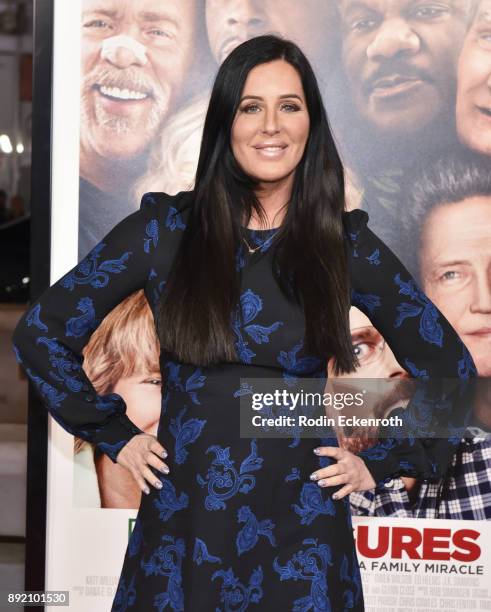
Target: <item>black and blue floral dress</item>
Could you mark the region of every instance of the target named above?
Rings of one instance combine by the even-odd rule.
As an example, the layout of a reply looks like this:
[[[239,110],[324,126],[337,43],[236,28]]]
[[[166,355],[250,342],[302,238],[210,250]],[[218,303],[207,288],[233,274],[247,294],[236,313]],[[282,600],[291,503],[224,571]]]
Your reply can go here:
[[[313,471],[332,462],[312,452],[321,443],[336,444],[335,440],[260,438],[239,437],[239,400],[246,389],[240,385],[240,377],[311,377],[325,373],[326,364],[303,352],[304,319],[300,308],[287,300],[274,281],[270,262],[274,230],[256,231],[244,228],[249,244],[262,245],[252,256],[242,244],[237,251],[236,266],[242,277],[242,293],[234,325],[238,361],[204,368],[160,358],[163,381],[161,414],[157,437],[168,452],[169,476],[153,471],[163,482],[162,490],[150,487],[150,495],[143,495],[132,535],[129,540],[117,591],[112,607],[113,612],[164,610],[197,612],[262,611],[280,610],[336,612],[364,609],[362,589],[354,542],[348,499],[332,500],[333,488],[322,488],[308,478]],[[114,461],[120,449],[140,430],[126,417],[124,400],[116,394],[98,395],[82,370],[82,351],[94,329],[111,309],[132,292],[143,288],[154,313],[185,225],[193,192],[182,192],[176,196],[154,193],[143,196],[141,209],[120,222],[84,260],[49,289],[21,320],[13,337],[17,358],[39,391],[52,417],[71,433],[93,443]],[[468,351],[444,317],[422,293],[401,263],[367,226],[368,214],[358,209],[344,214],[352,288],[352,303],[365,312],[390,345],[398,361],[416,376],[468,377],[476,372]],[[410,443],[382,443],[364,457],[377,483],[396,474],[412,473],[424,478],[435,476],[450,462],[452,444],[444,439],[437,446],[416,439]]]

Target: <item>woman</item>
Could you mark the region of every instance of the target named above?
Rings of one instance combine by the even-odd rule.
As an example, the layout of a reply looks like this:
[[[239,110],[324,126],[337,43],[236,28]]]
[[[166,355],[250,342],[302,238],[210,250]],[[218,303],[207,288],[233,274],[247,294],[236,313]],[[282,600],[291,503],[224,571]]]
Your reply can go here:
[[[159,347],[152,312],[143,291],[141,290],[127,297],[108,314],[92,335],[83,352],[85,373],[99,395],[115,393],[122,397],[126,405],[126,415],[144,432],[156,435],[160,414],[161,388],[161,376],[159,370]],[[75,485],[74,492],[79,506],[95,505],[105,508],[138,508],[141,496],[141,491],[130,472],[113,461],[96,446],[75,437]],[[95,503],[91,501],[89,484],[94,491]],[[86,491],[82,486],[87,481]]]
[[[460,359],[474,367],[463,344],[439,311],[431,310],[436,336],[420,332],[421,315],[413,314],[397,327],[392,323],[401,300],[399,282],[412,283],[407,271],[367,226],[368,215],[360,210],[344,213],[344,174],[329,127],[313,71],[298,46],[273,36],[262,36],[243,43],[230,54],[218,71],[206,116],[194,191],[171,196],[155,193],[144,195],[140,211],[122,221],[85,260],[46,292],[18,326],[14,338],[18,355],[53,415],[67,430],[93,442],[115,462],[129,469],[144,492],[126,554],[112,610],[260,610],[281,609],[364,610],[347,496],[352,490],[365,490],[394,473],[414,472],[427,476],[445,467],[446,455],[441,446],[442,462],[421,443],[384,445],[362,458],[332,445],[319,447],[319,439],[252,439],[240,437],[238,396],[249,391],[240,378],[321,376],[331,355],[336,357],[336,371],[351,371],[355,364],[347,316],[351,301],[361,308],[382,333],[401,362],[407,359],[434,376],[455,376]],[[125,414],[125,403],[116,396],[98,396],[81,369],[80,353],[98,320],[130,293],[143,287],[153,310],[160,338],[163,399],[157,438],[141,432]],[[94,311],[79,324],[75,309],[83,297]]]

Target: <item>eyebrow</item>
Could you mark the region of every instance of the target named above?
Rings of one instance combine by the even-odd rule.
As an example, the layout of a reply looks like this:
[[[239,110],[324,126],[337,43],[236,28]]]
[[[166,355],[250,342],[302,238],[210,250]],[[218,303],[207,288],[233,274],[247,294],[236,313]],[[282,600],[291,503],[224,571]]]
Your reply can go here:
[[[442,261],[435,261],[431,264],[428,267],[430,273],[434,273],[439,270],[452,266],[465,265],[472,265],[471,261],[467,259],[452,259],[454,260]]]
[[[378,12],[376,8],[368,6],[365,2],[357,0],[359,1],[354,1],[350,3],[345,7],[341,6],[340,9],[341,14],[343,15],[360,9],[365,10],[372,12]]]
[[[360,329],[355,328],[351,330],[352,341],[357,340],[363,339],[367,339],[381,336],[380,332],[376,328],[372,326],[368,326]]]
[[[169,14],[164,12],[150,11],[141,11],[138,15],[138,17],[146,21],[162,21],[172,19],[172,18]]]
[[[83,16],[85,17],[86,15],[93,14],[103,15],[107,17],[114,18],[117,16],[117,10],[105,9],[99,8],[101,9],[91,9],[83,12]]]
[[[145,21],[155,22],[167,20],[171,20],[174,21],[173,17],[169,14],[164,12],[150,11],[142,11],[138,13],[138,18]],[[105,16],[113,19],[117,17],[118,13],[117,9],[107,9],[102,8],[98,9],[92,9],[82,12],[84,16],[91,14],[96,14]]]
[[[441,266],[456,265],[462,264],[471,263],[470,260],[466,259],[452,259],[454,260],[445,261],[437,264]]]
[[[284,94],[280,96],[279,95],[279,99],[294,98],[296,98],[303,102],[302,98],[297,94]],[[246,99],[263,100],[263,97],[259,96],[251,95],[246,95],[241,98],[241,102]]]

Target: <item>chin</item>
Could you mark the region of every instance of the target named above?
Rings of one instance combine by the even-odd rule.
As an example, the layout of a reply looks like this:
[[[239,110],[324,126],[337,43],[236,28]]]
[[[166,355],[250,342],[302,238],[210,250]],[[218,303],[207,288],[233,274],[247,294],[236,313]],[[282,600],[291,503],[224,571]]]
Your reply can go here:
[[[106,136],[105,142],[101,142],[97,148],[97,152],[103,157],[116,161],[128,161],[133,160],[143,154],[146,150],[148,146],[148,143],[139,141],[135,142],[130,139],[126,142],[124,138],[118,137],[119,142],[117,147],[109,147],[107,146],[110,142]],[[116,139],[113,139],[112,142],[113,144]]]
[[[280,182],[288,178],[292,173],[295,169],[289,169],[288,171],[267,173],[261,172],[252,173],[255,179],[263,183],[275,183]]]
[[[431,124],[431,120],[425,117],[425,118],[416,117],[412,118],[405,115],[391,115],[390,117],[382,118],[380,122],[375,122],[375,128],[385,136],[395,139],[412,134],[420,132],[430,124]]]

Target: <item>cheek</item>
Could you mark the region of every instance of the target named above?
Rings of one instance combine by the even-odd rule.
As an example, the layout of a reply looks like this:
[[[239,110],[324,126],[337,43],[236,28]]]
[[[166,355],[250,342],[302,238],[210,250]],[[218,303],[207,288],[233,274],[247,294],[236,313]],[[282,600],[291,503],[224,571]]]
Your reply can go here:
[[[82,76],[88,72],[97,62],[100,58],[101,44],[91,41],[91,39],[86,37],[82,37],[81,67],[82,72]]]
[[[166,57],[164,61],[152,59],[150,69],[158,81],[163,84],[169,83],[173,85],[180,84],[184,79],[184,57],[181,51],[174,47],[173,48],[165,51],[161,51]]]
[[[482,59],[468,64],[467,68],[463,74],[462,79],[463,82],[462,89],[464,93],[471,93],[479,88],[488,88],[491,78],[491,52],[488,58],[487,56],[485,61]]]
[[[427,282],[422,287],[423,291],[426,295],[434,304],[439,310],[443,312],[442,305],[444,306],[445,300],[445,292],[441,290],[441,289],[437,283]]]
[[[231,138],[231,147],[233,152],[236,157],[243,157],[247,150],[247,145],[254,131],[249,127],[245,125],[240,119],[238,119],[232,129]]]
[[[453,288],[454,289],[438,290],[429,291],[427,295],[434,303],[444,316],[456,330],[459,334],[459,329],[461,326],[463,316],[468,306],[469,298],[469,290]]]
[[[218,12],[214,10],[207,10],[206,20],[207,32],[207,36],[209,40],[210,45],[212,49],[217,46],[220,41],[221,37],[221,32],[225,31],[225,26],[222,22],[221,18],[223,14],[222,12]],[[207,6],[209,1],[207,0]]]
[[[309,136],[310,126],[310,124],[308,120],[306,120],[301,122],[298,126],[297,131],[297,136],[299,141],[302,145],[304,148],[306,144]]]
[[[132,421],[140,428],[145,429],[158,421],[160,413],[160,404],[161,400],[160,393],[160,388],[152,389],[148,389],[143,385],[139,386],[124,397],[127,404],[127,414]]]
[[[348,38],[347,42],[344,46],[343,51],[343,61],[346,74],[349,80],[353,81],[356,83],[360,77],[360,75],[366,60],[366,52],[369,45],[369,41],[364,42],[360,41],[353,41]]]

